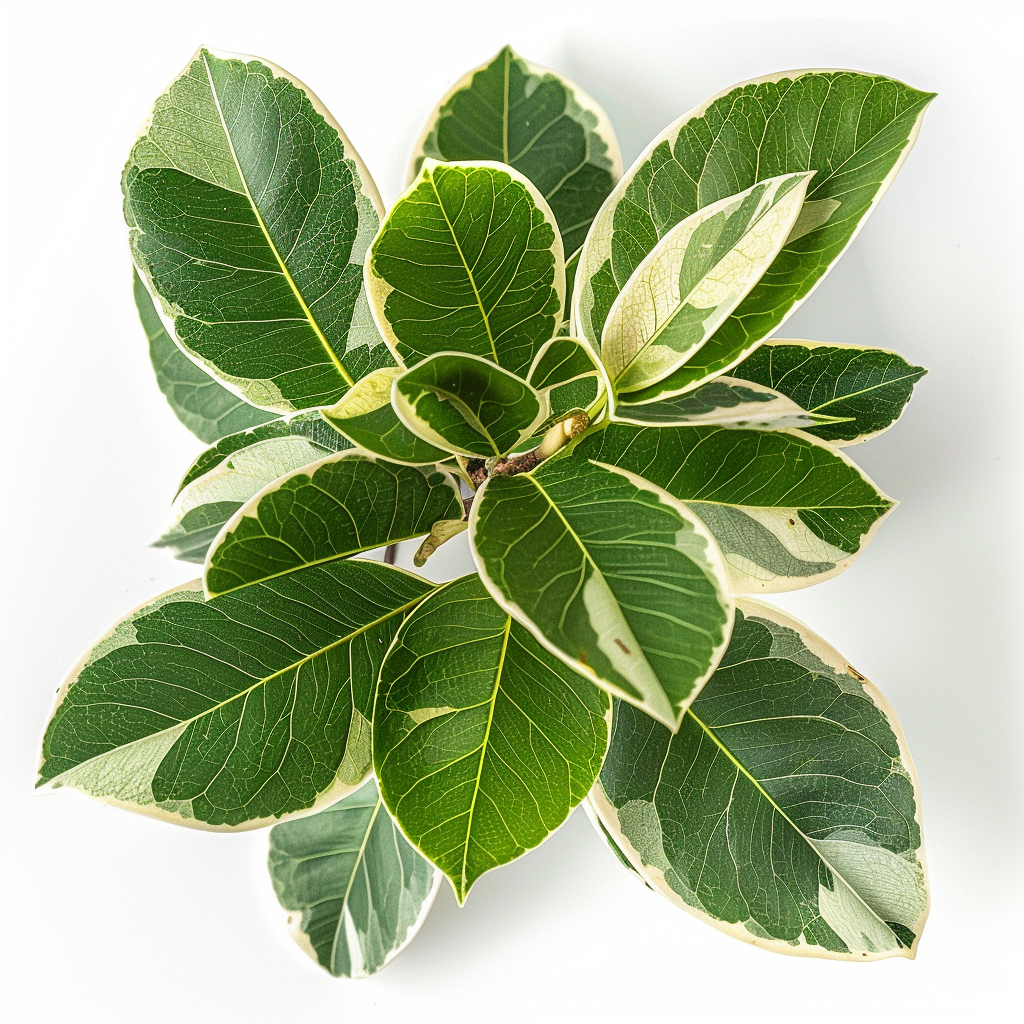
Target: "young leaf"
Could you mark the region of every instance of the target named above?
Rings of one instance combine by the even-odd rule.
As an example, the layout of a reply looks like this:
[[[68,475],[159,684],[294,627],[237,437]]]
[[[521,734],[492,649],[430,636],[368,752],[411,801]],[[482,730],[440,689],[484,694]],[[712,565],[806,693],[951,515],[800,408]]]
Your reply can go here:
[[[543,463],[533,474],[490,477],[477,494],[470,515],[470,531],[475,560],[490,595],[570,667],[675,729],[683,710],[711,674],[727,644],[732,616],[732,601],[724,589],[725,569],[716,545],[699,519],[682,504],[640,476],[575,454]]]
[[[733,593],[781,592],[806,587],[843,572],[868,544],[894,504],[842,452],[797,431],[767,432],[704,426],[647,428],[613,424],[580,442],[574,454],[633,472],[682,501],[700,518],[716,540],[728,568]]]
[[[509,862],[543,842],[585,796],[599,770],[607,746],[609,697],[547,653],[527,630],[491,600],[475,574],[444,585],[406,620],[384,662],[374,713],[374,765],[384,801],[408,837],[447,875],[461,905],[479,875]]]
[[[666,233],[630,276],[611,308],[601,335],[601,357],[618,392],[636,391],[663,378],[685,363],[714,333],[762,277],[783,246],[798,217],[813,171],[772,177],[741,192],[701,207]]]
[[[209,547],[226,522],[254,495],[280,477],[309,465],[330,454],[351,447],[345,438],[313,413],[300,413],[288,420],[278,419],[264,425],[226,437],[198,457],[183,479],[162,535],[152,546],[171,548],[176,557],[185,561],[203,563]]]
[[[384,808],[375,782],[371,777],[359,790],[313,815],[276,825],[270,831],[269,869],[278,900],[288,912],[292,933],[299,946],[335,977],[366,978],[382,969],[412,941],[430,910],[442,876],[404,837]]]
[[[548,414],[547,403],[529,384],[486,359],[459,353],[445,352],[432,355],[398,377],[393,389],[393,403],[397,415],[411,431],[450,452],[465,456],[486,458],[505,455],[524,439],[529,437]]]
[[[556,337],[546,343],[537,353],[528,375],[530,385],[540,391],[548,390],[588,376],[598,376],[600,372],[591,350],[587,344],[578,339],[569,337]]]
[[[859,443],[885,431],[898,419],[910,398],[915,384],[927,371],[921,367],[911,365],[897,354],[885,350],[814,342],[773,339],[764,343],[732,371],[732,376],[767,386],[789,397],[809,412],[844,418],[836,422],[804,429],[840,448]]]
[[[468,73],[453,86],[432,113],[413,152],[408,181],[416,177],[426,157],[442,161],[488,160],[511,165],[530,179],[545,198],[555,214],[567,254],[581,247],[594,215],[622,173],[622,161],[612,126],[604,110],[575,84],[552,70],[527,62],[506,45],[490,62]]]
[[[461,516],[464,511],[459,486],[449,473],[433,466],[424,468],[394,464],[356,450],[333,455],[281,477],[251,499],[231,519],[208,552],[204,582],[208,596],[214,597],[262,580],[268,580],[299,567],[336,561],[357,553],[427,534],[436,520]]]
[[[305,568],[205,603],[199,581],[174,590],[128,616],[85,656],[61,690],[44,739],[39,785],[70,786],[108,803],[173,822],[206,829],[252,828],[332,801],[361,784],[370,767],[373,690],[383,656],[405,614],[433,589],[433,585],[409,573],[378,563],[355,560]]]
[[[149,343],[149,352],[158,385],[179,421],[202,441],[211,443],[226,435],[264,423],[274,418],[274,413],[251,406],[221,385],[184,354],[165,328],[156,310],[153,300],[137,272],[133,268],[133,290],[137,310]]]
[[[322,411],[323,417],[356,445],[391,461],[411,465],[427,465],[450,458],[450,452],[430,444],[414,433],[399,419],[392,404],[393,383],[405,371],[399,367],[386,367],[375,371],[358,381],[336,405]]]
[[[791,399],[767,387],[727,376],[720,376],[696,389],[677,396],[643,404],[630,403],[617,398],[613,400],[611,415],[613,421],[644,426],[674,426],[708,424],[765,430],[779,430],[791,428],[811,428],[823,423],[832,424],[837,418],[807,411]]]
[[[565,294],[563,304],[563,319],[558,329],[558,335],[567,335],[575,333],[571,328],[571,320],[572,298],[575,286],[575,281],[582,249],[578,247],[573,254],[565,259]]]
[[[631,275],[671,228],[700,208],[773,176],[815,170],[804,208],[785,247],[759,283],[693,359],[664,382],[664,390],[648,397],[673,394],[735,365],[797,308],[840,256],[890,184],[914,142],[925,109],[932,96],[885,77],[846,71],[800,71],[773,75],[732,87],[686,114],[655,139],[612,192],[592,226],[581,255],[574,299],[575,329],[596,345],[614,301]]]
[[[918,792],[912,766],[896,717],[882,696],[831,647],[777,610],[751,601],[739,607],[730,647],[714,676],[689,708],[676,735],[622,702],[616,702],[611,748],[591,800],[611,837],[650,886],[678,905],[730,935],[775,952],[853,960],[913,957],[929,905],[921,850]]]
[[[146,129],[134,146],[123,176],[124,209],[136,263],[163,304],[182,346],[251,404],[288,412],[336,402],[356,379],[392,360],[373,325],[361,286],[363,256],[380,220],[381,204],[374,185],[345,135],[312,93],[284,71],[263,61],[201,50],[156,103]]]
[[[427,160],[418,178],[395,204],[373,242],[366,268],[368,292],[377,324],[401,362],[410,366],[437,352],[457,350],[489,359],[512,373],[524,376],[538,348],[553,336],[561,318],[564,285],[563,249],[550,209],[534,185],[510,167],[492,163],[440,164]]]

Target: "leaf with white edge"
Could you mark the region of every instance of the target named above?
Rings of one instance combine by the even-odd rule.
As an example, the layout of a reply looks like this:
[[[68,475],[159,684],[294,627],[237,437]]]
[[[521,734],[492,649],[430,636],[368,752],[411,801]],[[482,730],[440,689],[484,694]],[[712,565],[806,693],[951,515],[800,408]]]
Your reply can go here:
[[[305,86],[269,62],[201,49],[156,103],[144,132],[134,146],[123,175],[124,206],[135,261],[170,318],[181,346],[251,404],[287,412],[336,402],[356,379],[392,360],[375,329],[362,287],[362,263],[383,211],[376,189],[354,149],[328,112]]]
[[[669,494],[635,474],[574,454],[548,460],[530,474],[490,477],[477,494],[470,514],[470,531],[476,564],[491,595],[561,660],[609,692],[627,699],[674,730],[684,709],[712,673],[728,642],[734,605],[725,589],[726,569],[713,539],[700,519]]]
[[[618,398],[613,401],[611,419],[617,422],[648,426],[673,426],[708,424],[760,430],[781,430],[791,428],[808,428],[838,422],[839,418],[807,411],[791,399],[770,388],[747,381],[721,376],[684,394],[644,404],[625,402]]]
[[[216,830],[256,828],[333,801],[361,784],[370,768],[372,705],[380,664],[405,614],[433,589],[433,585],[409,573],[375,562],[354,560],[306,568],[207,602],[198,580],[170,592],[126,617],[82,659],[62,688],[44,738],[39,785],[74,788],[108,803],[179,824]]]
[[[787,396],[809,412],[842,417],[836,422],[804,429],[840,448],[860,443],[885,431],[899,418],[910,399],[914,386],[927,371],[911,364],[895,353],[880,349],[795,340],[770,339],[757,349],[732,371],[732,376],[769,387]]]
[[[447,451],[465,456],[486,458],[505,455],[524,439],[530,437],[547,415],[547,401],[526,382],[484,358],[457,353],[445,352],[430,356],[396,379],[393,391],[394,408],[399,418],[412,432]]]
[[[449,877],[460,905],[481,874],[512,861],[544,841],[586,795],[597,776],[607,746],[610,700],[605,693],[561,664],[489,596],[475,574],[442,586],[406,619],[384,661],[374,712],[374,767],[384,801],[408,838]]]
[[[564,276],[562,243],[548,205],[530,182],[511,167],[493,163],[439,164],[427,159],[418,178],[394,205],[372,244],[366,266],[368,294],[377,325],[400,361],[409,367],[435,353],[456,350],[489,359],[514,374],[524,376],[538,349],[553,336],[562,319]]]
[[[371,777],[359,790],[313,815],[276,825],[270,831],[269,869],[278,901],[289,914],[288,922],[297,944],[335,977],[366,978],[382,969],[412,941],[433,904],[442,876],[404,837],[384,807],[375,782]]]
[[[152,546],[171,548],[176,558],[186,561],[202,563],[211,544],[228,520],[254,495],[279,478],[318,461],[328,455],[351,447],[347,440],[314,413],[299,413],[289,420],[278,419],[264,425],[226,437],[199,456],[185,475],[161,536]]]
[[[847,456],[827,444],[797,431],[773,432],[706,426],[646,428],[614,423],[582,440],[573,454],[619,467],[645,478],[682,501],[698,516],[714,537],[728,567],[729,580],[733,593],[768,593],[800,589],[842,573],[859,556],[896,503],[881,492]]]
[[[392,461],[412,465],[425,465],[440,462],[450,457],[450,453],[431,444],[411,431],[399,418],[392,404],[393,383],[405,371],[399,367],[387,367],[375,371],[358,381],[336,405],[322,411],[323,417],[356,445]]]
[[[565,293],[563,305],[563,319],[558,329],[558,335],[570,335],[575,333],[571,328],[571,320],[572,298],[582,249],[580,248],[565,260]]]
[[[539,391],[548,390],[581,378],[601,374],[589,345],[579,339],[568,337],[556,337],[545,344],[537,354],[528,375],[529,384]]]
[[[159,388],[179,421],[202,441],[210,443],[226,435],[258,425],[274,418],[274,413],[252,406],[224,387],[184,354],[165,328],[152,299],[137,271],[133,269],[133,291],[138,314],[148,339],[150,358]]]
[[[766,274],[692,361],[677,371],[664,394],[675,393],[736,365],[802,303],[847,247],[894,178],[915,141],[925,109],[933,96],[882,76],[846,71],[811,70],[780,73],[731,87],[692,110],[658,136],[619,182],[595,219],[581,255],[574,297],[575,330],[596,345],[614,300],[637,267],[671,229],[700,208],[748,188],[763,179],[789,173],[815,171],[804,208],[786,245]]]
[[[688,710],[676,735],[622,702],[616,704],[610,750],[591,799],[606,830],[648,884],[676,904],[732,936],[774,952],[860,961],[914,955],[930,902],[922,857],[918,785],[898,721],[885,699],[830,646],[783,613],[754,601],[739,606],[730,646],[717,671]]]
[[[801,210],[813,171],[771,177],[733,196],[705,205],[669,230],[634,271],[611,307],[601,335],[601,356],[617,392],[636,391],[669,375],[701,348],[763,276],[787,240]]]
[[[436,521],[463,515],[464,509],[458,484],[448,472],[436,467],[402,466],[356,450],[329,456],[280,478],[249,500],[226,525],[208,553],[204,581],[208,597],[224,594],[259,581],[271,579],[305,565],[329,563],[368,550],[427,534]]]
[[[506,45],[492,60],[468,73],[449,90],[429,118],[413,152],[408,181],[417,176],[426,156],[440,161],[492,160],[513,166],[535,184],[555,213],[567,254],[581,246],[595,214],[622,173],[622,162],[615,134],[605,111],[574,83],[554,71],[528,62]]]

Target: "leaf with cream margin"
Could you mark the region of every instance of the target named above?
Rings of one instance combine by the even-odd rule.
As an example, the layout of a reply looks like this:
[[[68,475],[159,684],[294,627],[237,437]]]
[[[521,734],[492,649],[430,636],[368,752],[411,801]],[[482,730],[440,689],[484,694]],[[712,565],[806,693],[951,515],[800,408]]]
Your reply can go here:
[[[427,534],[436,521],[461,516],[464,512],[459,485],[448,472],[439,468],[399,465],[356,450],[329,456],[278,479],[248,501],[225,526],[208,553],[204,580],[207,596],[214,597],[307,565],[329,563],[358,553]]]
[[[281,69],[255,58],[217,53],[203,48],[157,101],[146,127],[133,148],[123,175],[124,211],[136,265],[160,300],[183,349],[252,405],[286,412],[335,403],[357,378],[393,360],[374,327],[362,286],[362,263],[383,211],[375,185],[339,126],[311,92]]]
[[[565,259],[565,293],[563,307],[563,319],[558,329],[558,335],[570,335],[574,333],[571,328],[571,319],[572,299],[579,262],[582,250],[580,247],[570,256]]]
[[[787,240],[801,210],[813,171],[770,177],[737,194],[702,207],[668,231],[629,277],[610,310],[601,335],[601,357],[617,392],[637,391],[671,374],[701,348],[763,276]]]
[[[860,555],[896,502],[884,495],[842,452],[799,431],[759,431],[711,426],[643,427],[614,423],[581,439],[573,454],[626,470],[667,491],[697,515],[714,537],[726,564],[733,593],[769,593],[801,589],[841,573]]]
[[[791,399],[765,386],[726,376],[721,376],[684,394],[644,404],[629,403],[617,398],[612,403],[611,420],[618,422],[646,426],[715,425],[764,430],[779,430],[791,428],[809,428],[842,421],[838,418],[807,411]]]
[[[209,444],[229,434],[256,426],[274,418],[275,414],[252,406],[224,387],[184,354],[167,331],[151,297],[137,271],[133,269],[133,291],[137,310],[148,340],[150,358],[159,388],[179,421],[202,441]]]
[[[795,340],[771,339],[757,349],[732,371],[732,376],[769,387],[787,396],[809,412],[842,417],[839,421],[804,429],[838,447],[854,445],[879,435],[895,423],[909,402],[914,386],[927,371],[909,363],[898,354],[881,349]]]
[[[224,438],[199,456],[187,472],[180,486],[163,533],[153,546],[171,549],[176,557],[185,561],[202,563],[211,544],[224,525],[251,497],[278,478],[351,446],[345,438],[314,413],[298,413],[289,419],[280,419]]]
[[[395,412],[410,431],[439,447],[461,456],[487,458],[505,455],[533,433],[547,415],[548,407],[544,397],[523,380],[484,358],[456,352],[434,353],[395,379],[392,396]]]
[[[562,661],[614,695],[622,696],[674,730],[684,709],[713,671],[728,642],[733,606],[725,587],[725,566],[707,528],[685,505],[640,476],[577,454],[547,460],[530,474],[490,477],[477,493],[469,518],[474,560],[491,595]]]
[[[731,87],[695,108],[656,137],[615,188],[592,225],[581,255],[574,296],[574,329],[596,345],[616,297],[642,261],[675,225],[703,207],[753,186],[758,180],[790,173],[815,171],[804,207],[788,241],[763,278],[693,359],[664,381],[651,399],[676,393],[736,365],[800,305],[845,250],[892,181],[915,141],[925,109],[933,96],[882,76],[840,70],[782,72]]]
[[[322,411],[323,417],[356,445],[391,461],[411,465],[428,465],[449,459],[450,452],[432,445],[409,429],[399,418],[392,403],[394,381],[405,372],[402,367],[387,367],[375,371],[358,381],[336,405]]]
[[[508,863],[542,843],[586,795],[597,776],[607,746],[610,700],[605,693],[567,668],[492,599],[475,573],[441,587],[406,619],[384,661],[374,712],[374,767],[384,801],[407,837],[449,877],[460,906],[481,874]]]
[[[370,768],[372,705],[375,685],[382,659],[405,614],[433,589],[433,585],[409,573],[375,562],[353,560],[305,568],[206,602],[199,581],[175,589],[126,617],[83,658],[62,688],[44,738],[39,785],[74,788],[108,803],[179,824],[212,830],[252,829],[333,801],[360,785]]]
[[[556,216],[566,254],[580,248],[595,214],[622,173],[622,162],[615,134],[605,111],[575,83],[550,69],[528,62],[506,45],[493,59],[468,73],[449,90],[431,114],[413,151],[408,180],[414,180],[426,157],[442,161],[490,160],[510,165],[530,179],[545,198]]]
[[[392,208],[372,244],[366,266],[368,295],[378,328],[402,364],[410,367],[434,353],[454,350],[486,358],[514,374],[524,376],[537,350],[552,337],[561,321],[565,283],[562,245],[551,211],[537,189],[514,168],[494,163],[439,164],[427,159],[419,175]]]
[[[912,764],[896,716],[883,697],[830,646],[792,619],[765,604],[740,602],[730,646],[715,674],[688,709],[676,735],[622,702],[616,702],[612,739],[599,782],[589,798],[612,839],[652,889],[727,934],[774,952],[860,961],[914,955],[929,905],[920,831],[920,796]]]
[[[372,777],[357,791],[313,815],[275,825],[270,831],[269,869],[278,901],[289,912],[288,923],[297,944],[333,976],[365,979],[382,969],[412,941],[433,904],[442,876],[404,837],[384,807]]]

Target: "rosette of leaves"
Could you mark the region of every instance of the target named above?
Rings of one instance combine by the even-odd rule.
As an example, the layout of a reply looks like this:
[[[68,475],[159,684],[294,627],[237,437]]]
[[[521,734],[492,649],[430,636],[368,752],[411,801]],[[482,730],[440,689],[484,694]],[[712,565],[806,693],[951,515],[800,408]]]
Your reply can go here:
[[[844,453],[897,420],[923,370],[882,349],[778,338],[779,329],[849,245],[907,157],[931,96],[879,75],[821,70],[772,75],[727,89],[665,129],[624,175],[609,118],[577,85],[506,50],[459,81],[434,110],[413,152],[407,189],[387,211],[350,141],[308,87],[267,61],[201,49],[156,103],[122,176],[137,300],[160,386],[181,421],[209,445],[184,473],[160,544],[203,566],[203,576],[132,611],[86,654],[61,689],[45,737],[38,781],[192,828],[271,829],[270,875],[299,945],[336,976],[373,975],[411,941],[444,877],[461,905],[479,877],[540,845],[582,801],[616,856],[654,890],[727,933],[771,950],[855,960],[914,954],[927,908],[916,778],[895,714],[878,692],[825,641],[753,597],[805,587],[848,569],[895,505]],[[416,565],[455,537],[469,546],[477,572],[439,584],[367,557],[368,551],[416,540]]]

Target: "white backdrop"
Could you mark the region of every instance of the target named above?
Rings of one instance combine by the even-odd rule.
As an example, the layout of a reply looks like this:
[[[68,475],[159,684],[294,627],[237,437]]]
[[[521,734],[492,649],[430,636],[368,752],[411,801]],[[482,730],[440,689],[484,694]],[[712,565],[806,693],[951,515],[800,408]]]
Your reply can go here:
[[[269,1021],[530,1020],[713,1019],[941,1020],[999,1012],[1019,974],[1021,838],[1020,677],[1012,636],[1020,555],[1007,540],[1019,527],[1019,283],[1021,268],[1019,22],[1014,3],[875,0],[727,4],[620,2],[395,3],[215,2],[54,4],[37,1],[8,12],[4,29],[3,350],[8,404],[1,537],[9,577],[2,599],[6,673],[0,739],[4,870],[0,1003],[15,1021]],[[345,127],[389,202],[399,193],[408,149],[430,107],[452,81],[505,44],[573,76],[609,109],[628,164],[655,133],[701,99],[734,82],[788,67],[846,67],[882,72],[940,93],[904,170],[845,258],[784,331],[789,336],[888,346],[931,369],[898,429],[852,453],[883,489],[904,502],[847,575],[778,601],[804,619],[882,688],[900,715],[921,776],[934,909],[916,960],[855,965],[773,956],[725,937],[638,886],[603,847],[580,811],[538,852],[481,880],[462,911],[445,887],[416,942],[378,978],[353,984],[328,978],[288,938],[265,871],[266,833],[223,836],[185,830],[102,807],[74,794],[36,795],[31,789],[40,733],[56,687],[83,650],[125,611],[195,573],[150,547],[180,474],[201,446],[174,419],[154,384],[132,302],[119,192],[119,170],[149,105],[200,43],[270,58],[310,84]]]

